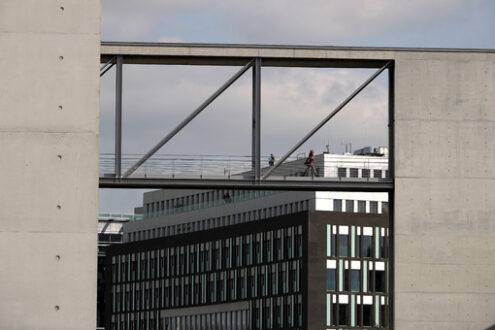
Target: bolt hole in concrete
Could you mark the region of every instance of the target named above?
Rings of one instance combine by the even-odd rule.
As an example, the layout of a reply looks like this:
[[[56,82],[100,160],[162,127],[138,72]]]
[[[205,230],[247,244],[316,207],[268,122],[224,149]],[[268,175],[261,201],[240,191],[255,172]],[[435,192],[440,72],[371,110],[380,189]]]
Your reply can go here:
[[[59,311],[60,307],[57,305],[54,306],[55,310],[55,311]]]
[[[57,205],[57,208],[60,209],[62,208],[61,205]]]
[[[62,5],[60,8],[61,11],[64,11],[64,7]]]
[[[58,262],[61,258],[60,255],[56,255],[55,257]]]
[[[62,159],[62,155],[59,154],[57,157],[60,159]]]
[[[59,110],[62,110],[63,108],[62,104],[61,106],[60,104],[58,107]]]
[[[59,60],[61,61],[65,58],[63,56],[59,56]]]

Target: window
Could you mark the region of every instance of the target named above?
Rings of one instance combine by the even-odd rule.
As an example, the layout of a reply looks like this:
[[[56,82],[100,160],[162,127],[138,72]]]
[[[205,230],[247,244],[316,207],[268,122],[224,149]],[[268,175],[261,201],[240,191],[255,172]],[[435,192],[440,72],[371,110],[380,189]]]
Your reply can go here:
[[[378,202],[376,201],[370,201],[370,213],[374,213],[374,214],[378,213]]]
[[[358,201],[358,213],[365,213],[366,211],[366,201]]]
[[[348,316],[348,304],[344,304],[340,303],[338,307],[339,313],[339,325],[345,325],[349,324]]]
[[[385,271],[376,270],[375,275],[375,291],[378,292],[385,292],[386,283],[385,276]]]
[[[355,243],[355,247],[356,257],[360,258],[361,256],[361,237],[360,232],[361,228],[359,227],[357,228],[358,234],[356,236]]]
[[[363,305],[363,326],[371,326],[372,324],[372,305]]]
[[[388,202],[382,202],[382,213],[387,214],[389,213],[389,206]]]
[[[347,257],[348,255],[348,235],[346,234],[339,234],[338,237],[338,246],[339,250],[338,252],[338,256],[343,257]]]
[[[341,212],[342,210],[342,200],[338,199],[334,199],[333,202],[333,211],[336,211]]]
[[[380,255],[381,258],[386,258],[387,256],[386,249],[386,245],[385,236],[381,235],[379,239],[379,243]],[[384,231],[383,227],[381,230]]]
[[[368,169],[362,169],[362,178],[369,178],[370,176],[370,170]]]
[[[357,178],[358,176],[358,169],[356,168],[350,168],[350,177],[353,178]]]
[[[327,291],[335,291],[336,289],[336,269],[327,269],[326,281],[327,283]]]
[[[366,258],[371,258],[372,254],[372,236],[363,235],[363,257]]]
[[[338,168],[338,177],[341,178],[345,178],[346,176],[346,168]]]
[[[349,212],[354,212],[354,201],[352,200],[346,200],[346,210],[344,211]]]
[[[373,170],[373,174],[374,178],[381,178],[382,176],[382,171],[380,170]]]
[[[353,269],[352,271],[351,269],[351,286],[350,290],[354,292],[359,292],[360,290],[360,270]]]

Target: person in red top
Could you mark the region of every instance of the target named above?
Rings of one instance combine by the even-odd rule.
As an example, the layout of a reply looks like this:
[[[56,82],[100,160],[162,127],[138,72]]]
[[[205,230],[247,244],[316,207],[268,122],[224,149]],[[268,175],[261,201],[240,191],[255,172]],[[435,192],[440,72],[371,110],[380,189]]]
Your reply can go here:
[[[317,176],[316,170],[314,164],[314,151],[315,150],[311,149],[308,157],[305,162],[305,164],[307,167],[305,172],[304,175],[305,176],[309,174],[309,170],[311,169],[311,172],[312,176]]]

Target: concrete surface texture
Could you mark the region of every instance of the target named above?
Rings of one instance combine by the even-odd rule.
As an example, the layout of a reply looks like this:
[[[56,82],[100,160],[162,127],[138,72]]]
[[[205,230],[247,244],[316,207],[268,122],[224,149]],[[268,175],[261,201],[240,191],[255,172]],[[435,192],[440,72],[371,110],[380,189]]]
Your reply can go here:
[[[98,163],[99,52],[100,42],[100,0],[2,0],[0,4],[0,111],[1,115],[0,128],[0,184],[0,329],[96,329],[96,286]]]
[[[495,53],[471,54],[461,52],[445,54],[419,53],[396,53],[395,124],[395,319],[396,329],[486,329],[495,324],[495,235]]]

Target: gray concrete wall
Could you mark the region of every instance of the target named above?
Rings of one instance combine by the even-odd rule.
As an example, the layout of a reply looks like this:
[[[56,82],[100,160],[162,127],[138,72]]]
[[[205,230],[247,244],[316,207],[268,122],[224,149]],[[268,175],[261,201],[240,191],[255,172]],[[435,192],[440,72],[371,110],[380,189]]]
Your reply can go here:
[[[100,0],[1,0],[0,5],[0,186],[0,329],[94,329],[96,324],[96,297],[98,158],[99,57],[100,35]]]
[[[396,54],[395,156],[395,324],[397,329],[485,329],[495,324],[495,173],[495,54],[402,52]]]
[[[193,55],[198,64],[224,64],[227,56],[239,56],[238,66],[255,56],[262,56],[265,65],[291,65],[296,63],[302,66],[324,65],[339,67],[339,59],[354,59],[356,65],[370,65],[364,60],[395,60],[396,75],[395,94],[395,207],[394,211],[395,235],[395,329],[485,329],[495,324],[495,208],[495,50],[320,47],[292,46],[205,45],[154,45],[125,43],[107,44],[102,47],[103,58],[109,58],[117,53],[125,54],[128,63],[186,63]]]

